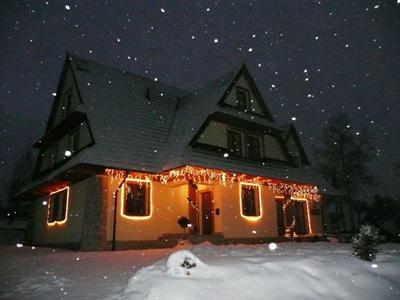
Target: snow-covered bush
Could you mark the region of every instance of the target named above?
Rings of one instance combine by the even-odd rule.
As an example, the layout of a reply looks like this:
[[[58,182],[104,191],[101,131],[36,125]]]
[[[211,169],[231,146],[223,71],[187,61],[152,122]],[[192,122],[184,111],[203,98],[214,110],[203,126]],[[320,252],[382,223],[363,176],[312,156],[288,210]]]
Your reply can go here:
[[[167,273],[175,277],[186,277],[190,275],[194,268],[202,267],[207,266],[203,262],[192,253],[187,250],[181,250],[171,254],[166,261]]]
[[[368,261],[373,261],[375,258],[379,250],[378,245],[379,238],[379,234],[378,230],[374,227],[370,225],[362,225],[360,228],[360,232],[353,237],[353,254],[361,259]]]

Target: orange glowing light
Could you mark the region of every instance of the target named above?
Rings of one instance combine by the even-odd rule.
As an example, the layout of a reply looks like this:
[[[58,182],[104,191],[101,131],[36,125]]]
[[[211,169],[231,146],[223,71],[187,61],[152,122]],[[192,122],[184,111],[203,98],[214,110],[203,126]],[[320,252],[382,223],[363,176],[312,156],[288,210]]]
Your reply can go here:
[[[261,197],[261,185],[253,183],[241,182],[239,182],[239,195],[240,211],[241,217],[249,221],[253,222],[257,221],[262,218],[263,212]],[[243,214],[242,195],[242,185],[252,186],[257,188],[258,190],[258,197],[260,214],[257,216],[248,216]]]
[[[65,187],[58,190],[51,193],[50,192],[48,203],[47,220],[47,224],[49,226],[53,226],[57,224],[60,225],[65,224],[67,220],[68,216],[69,195],[69,187]],[[67,190],[65,214],[65,218],[64,219],[60,221],[56,220],[52,222],[49,222],[48,220],[49,220],[51,205],[52,201],[51,200],[51,195],[59,193],[65,190]]]
[[[131,216],[127,215],[124,213],[125,207],[125,184],[122,185],[121,192],[121,194],[120,215],[124,218],[132,220],[144,220],[149,219],[152,217],[153,207],[153,200],[152,202],[153,195],[152,182],[149,178],[143,179],[131,178],[127,178],[125,182],[143,182],[150,185],[150,200],[149,198],[150,206],[150,211],[149,215],[143,216]]]
[[[238,182],[242,182],[266,186],[276,194],[280,195],[285,194],[300,198],[305,198],[309,200],[316,201],[320,201],[320,196],[316,185],[284,181],[270,178],[230,172],[226,171],[186,165],[184,166],[157,174],[141,173],[134,172],[128,173],[128,178],[141,180],[148,179],[152,181],[157,181],[166,184],[169,182],[177,182],[181,180],[189,180],[196,184],[197,183],[209,183],[218,182],[224,186]],[[128,172],[121,170],[109,169],[107,168],[104,173],[112,178],[125,178]]]

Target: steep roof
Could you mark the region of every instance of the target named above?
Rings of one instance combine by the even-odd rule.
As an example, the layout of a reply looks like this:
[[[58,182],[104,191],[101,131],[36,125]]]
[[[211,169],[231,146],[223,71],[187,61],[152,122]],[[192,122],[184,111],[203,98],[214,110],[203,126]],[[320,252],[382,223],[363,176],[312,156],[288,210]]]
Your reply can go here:
[[[71,57],[71,62],[83,102],[82,106],[88,117],[95,141],[93,146],[79,154],[81,161],[93,164],[153,172],[160,169],[158,156],[162,146],[167,143],[170,130],[180,98],[185,96],[189,92],[138,76],[107,66],[87,60]]]
[[[217,153],[212,153],[190,147],[190,142],[206,121],[209,116],[217,113],[226,116],[258,124],[285,134],[285,129],[274,123],[265,106],[266,117],[248,114],[227,106],[220,105],[220,102],[241,74],[249,75],[247,67],[243,65],[204,85],[199,90],[191,92],[126,72],[119,69],[74,56],[68,56],[66,64],[70,64],[82,102],[76,109],[86,114],[94,139],[93,145],[81,151],[61,166],[31,183],[30,188],[40,182],[45,182],[76,165],[83,164],[145,172],[158,172],[186,165],[198,166],[254,175],[301,182],[318,183],[318,176],[308,167],[296,168],[272,162],[265,163],[246,160],[228,159]]]

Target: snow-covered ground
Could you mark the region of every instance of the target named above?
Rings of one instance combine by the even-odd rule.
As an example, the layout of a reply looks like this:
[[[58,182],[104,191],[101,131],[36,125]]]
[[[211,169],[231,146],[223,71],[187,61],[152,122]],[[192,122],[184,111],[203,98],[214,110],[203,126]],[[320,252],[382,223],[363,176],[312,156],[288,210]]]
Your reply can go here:
[[[7,246],[0,249],[0,299],[126,299],[186,299],[264,299],[400,299],[400,244],[381,245],[381,251],[374,262],[361,261],[351,255],[351,245],[332,243],[279,243],[277,250],[270,250],[268,245],[258,245],[216,246],[206,243],[183,250],[179,248],[171,249],[138,250],[111,252],[76,252],[56,249]]]

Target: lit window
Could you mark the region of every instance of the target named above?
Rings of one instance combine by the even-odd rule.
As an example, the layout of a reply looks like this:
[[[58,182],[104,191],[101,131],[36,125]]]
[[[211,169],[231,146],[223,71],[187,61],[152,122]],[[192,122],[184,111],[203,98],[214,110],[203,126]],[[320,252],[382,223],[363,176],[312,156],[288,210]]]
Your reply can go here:
[[[69,188],[67,187],[52,193],[50,195],[48,203],[48,210],[47,223],[50,225],[65,223],[67,218],[68,202],[69,192]]]
[[[241,201],[242,215],[244,216],[257,217],[261,215],[260,202],[259,187],[258,185],[242,184],[241,185]]]
[[[235,155],[236,156],[243,156],[243,150],[242,133],[237,131],[233,131],[229,129],[228,130],[228,148],[231,154]]]
[[[123,213],[127,216],[150,216],[150,184],[147,182],[126,182],[125,186],[126,190],[125,195],[124,208]]]

